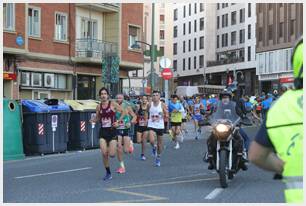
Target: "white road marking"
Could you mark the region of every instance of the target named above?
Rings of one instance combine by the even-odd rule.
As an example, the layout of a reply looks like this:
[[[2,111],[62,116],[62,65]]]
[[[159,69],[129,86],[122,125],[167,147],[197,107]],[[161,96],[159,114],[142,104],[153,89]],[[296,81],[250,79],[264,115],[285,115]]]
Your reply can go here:
[[[217,188],[215,189],[204,198],[206,199],[213,199],[218,195],[225,189],[222,188]]]
[[[55,174],[64,173],[79,171],[91,169],[93,167],[84,167],[86,168],[81,168],[69,170],[60,171],[47,173],[36,174],[23,176],[15,177],[13,178],[18,179],[27,178],[32,177],[43,176]]]

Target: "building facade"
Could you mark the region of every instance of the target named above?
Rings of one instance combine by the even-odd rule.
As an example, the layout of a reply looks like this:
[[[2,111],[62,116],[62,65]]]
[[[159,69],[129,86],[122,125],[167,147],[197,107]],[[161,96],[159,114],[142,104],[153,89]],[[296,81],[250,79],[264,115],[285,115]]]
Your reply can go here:
[[[209,42],[206,48],[206,52],[211,54],[207,55],[205,69],[205,80],[208,85],[225,86],[230,82],[236,80],[239,84],[238,95],[245,94],[250,95],[254,95],[258,89],[258,81],[256,75],[256,62],[255,58],[256,44],[256,37],[255,33],[256,25],[256,3],[218,3],[209,5],[212,11],[216,11],[208,14],[209,18],[213,18],[216,20],[208,19],[206,20],[210,22],[215,22],[214,27],[208,28],[205,32],[213,35],[207,35],[207,42]]]
[[[292,49],[298,38],[303,35],[303,4],[285,3],[270,3],[268,4],[257,4],[256,13],[257,18],[256,33],[257,31],[256,55],[257,63],[256,72],[259,78],[260,84],[260,91],[269,92],[275,89],[279,89],[282,84],[288,87],[293,86],[293,78],[291,62]]]
[[[142,9],[142,4],[41,4],[37,3],[23,4],[9,4],[4,4],[4,30],[3,34],[4,42],[4,96],[15,99],[42,99],[47,98],[70,99],[98,99],[97,92],[103,85],[111,88],[114,94],[121,91],[123,79],[128,77],[127,70],[142,69],[142,52],[129,50],[129,41],[139,34],[142,27],[142,13],[133,16],[135,9]],[[119,81],[111,84],[102,81],[102,60],[110,57],[118,57],[119,61]],[[130,27],[137,32],[130,33]]]
[[[162,78],[161,75],[162,68],[160,66],[159,61],[161,57],[165,57],[171,59],[173,55],[172,50],[173,32],[171,28],[173,27],[173,20],[172,3],[155,3],[154,22],[154,42],[161,55],[160,57],[159,55],[154,63],[153,75],[154,81],[154,88],[161,91],[164,91],[165,83]],[[136,70],[129,73],[129,79],[124,81],[124,93],[129,93],[130,90],[132,94],[138,95],[143,94],[149,94],[151,89],[151,63],[150,56],[145,56],[145,50],[149,51],[152,43],[152,3],[147,3],[143,5],[143,23],[142,38],[137,40],[147,43],[148,45],[139,43],[142,51],[144,62],[143,64],[144,68],[143,70]],[[169,89],[172,90],[173,85],[170,79]]]
[[[176,85],[180,86],[197,85],[204,85],[203,78],[205,57],[204,53],[205,43],[205,21],[207,21],[205,17],[205,3],[191,3],[187,4],[181,3],[175,3],[173,6],[173,18],[174,22],[173,29],[173,68],[175,79]]]

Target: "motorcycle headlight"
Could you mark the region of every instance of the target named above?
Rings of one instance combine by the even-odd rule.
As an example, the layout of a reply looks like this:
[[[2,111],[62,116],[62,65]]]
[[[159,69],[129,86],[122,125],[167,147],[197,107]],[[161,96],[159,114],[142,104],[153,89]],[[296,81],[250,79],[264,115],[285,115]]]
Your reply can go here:
[[[230,125],[222,124],[218,124],[214,127],[213,132],[214,136],[217,140],[222,141],[227,141],[227,140],[231,133],[231,127]]]
[[[224,124],[218,124],[216,127],[217,132],[224,133],[228,132],[230,129],[230,127]]]

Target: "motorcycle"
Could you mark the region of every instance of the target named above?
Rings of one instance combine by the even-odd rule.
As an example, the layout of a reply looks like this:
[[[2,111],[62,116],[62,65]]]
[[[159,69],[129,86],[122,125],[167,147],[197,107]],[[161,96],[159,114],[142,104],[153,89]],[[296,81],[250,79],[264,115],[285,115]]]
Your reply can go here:
[[[239,133],[239,130],[242,124],[249,125],[248,120],[242,119],[237,115],[235,108],[235,103],[231,102],[227,105],[219,104],[215,113],[211,116],[210,123],[212,127],[212,133],[211,135],[215,144],[215,150],[212,155],[212,163],[219,175],[221,188],[225,188],[228,187],[228,179],[233,179],[235,174],[241,169],[243,150],[243,140]]]

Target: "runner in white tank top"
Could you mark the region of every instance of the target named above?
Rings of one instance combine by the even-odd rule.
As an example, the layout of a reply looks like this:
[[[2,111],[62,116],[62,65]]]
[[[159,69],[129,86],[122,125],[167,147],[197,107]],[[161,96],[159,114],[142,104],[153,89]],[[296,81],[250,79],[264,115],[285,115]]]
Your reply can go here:
[[[152,101],[149,106],[149,118],[148,122],[149,138],[151,144],[153,148],[152,151],[153,155],[156,157],[155,162],[155,166],[159,167],[160,165],[160,155],[162,151],[163,145],[162,139],[164,130],[164,118],[168,120],[168,111],[166,105],[160,101],[160,92],[156,91],[153,91]],[[157,136],[157,153],[156,151],[155,140],[154,136]]]
[[[158,105],[159,106],[154,106],[154,104],[152,101],[150,107],[149,114],[148,127],[156,129],[164,129],[164,120],[163,115],[162,102],[160,101]]]

